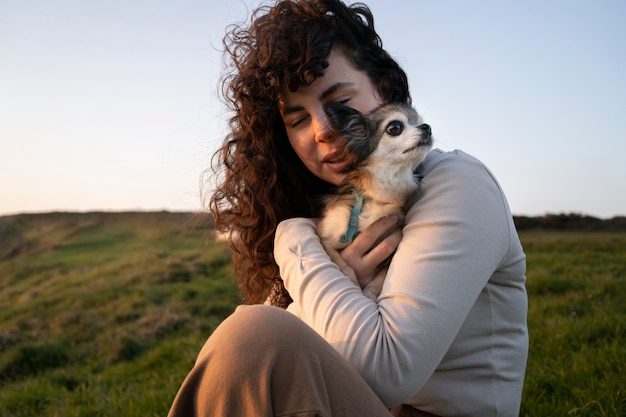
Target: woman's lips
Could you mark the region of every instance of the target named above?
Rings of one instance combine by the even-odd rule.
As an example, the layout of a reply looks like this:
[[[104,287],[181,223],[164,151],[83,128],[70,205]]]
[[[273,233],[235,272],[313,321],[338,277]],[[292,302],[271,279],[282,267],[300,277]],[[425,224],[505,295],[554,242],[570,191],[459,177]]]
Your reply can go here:
[[[346,160],[341,157],[339,152],[335,152],[328,155],[323,159],[323,163],[326,167],[334,172],[339,173],[343,173],[344,170],[347,164]]]

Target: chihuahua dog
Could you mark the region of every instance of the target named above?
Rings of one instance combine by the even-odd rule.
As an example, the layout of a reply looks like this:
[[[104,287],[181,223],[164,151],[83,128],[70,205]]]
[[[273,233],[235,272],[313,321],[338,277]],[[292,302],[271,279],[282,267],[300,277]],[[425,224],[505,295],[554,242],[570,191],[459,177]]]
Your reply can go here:
[[[430,150],[433,142],[430,126],[421,122],[418,113],[408,104],[386,104],[365,115],[338,102],[327,102],[324,108],[330,123],[345,143],[342,157],[347,163],[345,171],[346,177],[335,193],[325,197],[323,213],[317,228],[322,244],[330,257],[355,284],[359,285],[355,273],[342,258],[339,252],[349,244],[358,233],[380,218],[394,214],[398,216],[401,224],[404,218],[407,203],[414,197],[420,187],[414,171]],[[382,288],[387,269],[384,265],[373,281],[363,289],[363,293],[371,299],[376,300]]]

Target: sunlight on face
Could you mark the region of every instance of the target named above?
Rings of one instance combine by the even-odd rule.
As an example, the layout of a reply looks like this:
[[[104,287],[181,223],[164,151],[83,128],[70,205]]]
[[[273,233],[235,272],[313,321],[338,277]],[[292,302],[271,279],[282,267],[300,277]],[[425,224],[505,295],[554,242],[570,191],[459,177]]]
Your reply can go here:
[[[329,65],[324,74],[310,85],[293,92],[288,91],[283,93],[279,104],[281,115],[285,125],[290,144],[309,171],[319,178],[338,186],[346,176],[342,173],[347,163],[339,159],[340,150],[323,108],[324,103],[330,101],[340,102],[367,114],[383,103],[380,96],[366,73],[355,69],[341,50],[334,47],[328,58]]]

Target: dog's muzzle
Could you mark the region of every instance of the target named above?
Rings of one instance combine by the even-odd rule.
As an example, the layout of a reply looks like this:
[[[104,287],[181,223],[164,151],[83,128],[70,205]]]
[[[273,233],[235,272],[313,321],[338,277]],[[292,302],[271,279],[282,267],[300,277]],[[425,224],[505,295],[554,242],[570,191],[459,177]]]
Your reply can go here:
[[[421,138],[419,144],[420,145],[430,145],[432,141],[432,131],[431,126],[425,123],[418,126],[419,132],[420,130]]]

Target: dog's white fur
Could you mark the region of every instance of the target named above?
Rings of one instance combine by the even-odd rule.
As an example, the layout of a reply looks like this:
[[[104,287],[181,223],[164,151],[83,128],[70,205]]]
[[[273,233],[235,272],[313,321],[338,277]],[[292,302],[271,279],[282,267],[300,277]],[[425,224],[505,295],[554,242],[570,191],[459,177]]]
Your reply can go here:
[[[364,197],[364,203],[359,218],[357,233],[363,230],[382,217],[394,214],[403,222],[406,203],[418,192],[419,184],[414,171],[432,147],[431,127],[422,123],[418,114],[411,106],[404,104],[389,104],[381,106],[368,115],[364,115],[353,109],[338,103],[327,103],[325,109],[331,123],[346,143],[343,156],[349,163],[346,173],[347,177],[336,193],[326,198],[324,211],[317,228],[322,243],[331,258],[355,284],[359,285],[355,272],[344,261],[339,252],[349,244],[341,241],[341,237],[346,233],[356,198],[351,194],[352,190]],[[363,289],[363,293],[371,299],[376,300],[382,288],[387,267],[383,267],[372,282]]]

